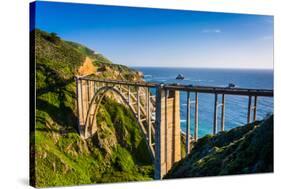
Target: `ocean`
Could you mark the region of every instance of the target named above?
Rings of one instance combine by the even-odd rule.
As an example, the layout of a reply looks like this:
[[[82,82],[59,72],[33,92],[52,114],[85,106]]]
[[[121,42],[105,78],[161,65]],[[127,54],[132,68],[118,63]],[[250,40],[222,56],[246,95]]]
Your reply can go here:
[[[188,68],[177,68],[135,67],[133,68],[144,73],[144,79],[148,82],[171,83],[177,83],[189,85],[214,86],[225,87],[230,83],[234,83],[236,87],[247,88],[273,89],[273,70],[261,70],[239,69],[210,69]],[[248,97],[229,95],[225,95],[225,130],[228,130],[246,124],[247,120]],[[214,95],[210,94],[205,94],[199,93],[198,98],[199,98],[198,121],[199,119],[198,128],[199,128],[198,133],[199,137],[212,133],[213,125]],[[259,97],[257,101],[257,119],[261,120],[269,114],[273,113],[273,98],[265,97]],[[186,98],[186,92],[180,92],[180,105],[181,127],[182,131],[185,131],[186,125],[186,113],[187,109]],[[193,134],[194,122],[194,105],[191,105],[191,131]],[[177,74],[181,74],[185,77],[184,80],[176,80]],[[218,132],[220,127],[220,108],[218,108]],[[194,93],[191,93],[191,100],[194,100]],[[154,90],[150,91],[155,94]],[[220,95],[218,99],[220,100]]]

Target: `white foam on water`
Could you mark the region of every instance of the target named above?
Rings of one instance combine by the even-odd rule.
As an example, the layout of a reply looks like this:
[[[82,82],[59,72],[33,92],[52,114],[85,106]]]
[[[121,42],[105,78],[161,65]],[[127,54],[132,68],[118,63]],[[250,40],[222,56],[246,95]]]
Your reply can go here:
[[[152,77],[152,75],[144,75],[144,77]]]

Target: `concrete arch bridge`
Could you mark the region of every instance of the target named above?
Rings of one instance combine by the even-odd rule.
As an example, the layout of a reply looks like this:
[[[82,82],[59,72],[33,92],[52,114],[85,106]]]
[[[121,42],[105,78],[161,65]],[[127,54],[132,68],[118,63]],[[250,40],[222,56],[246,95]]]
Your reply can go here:
[[[154,160],[155,170],[155,179],[161,179],[171,168],[173,164],[181,159],[181,148],[180,109],[180,92],[188,93],[186,101],[181,103],[187,103],[186,125],[187,125],[185,133],[186,137],[186,149],[187,155],[189,154],[191,141],[198,139],[198,93],[208,93],[214,96],[213,129],[213,134],[224,130],[225,95],[239,95],[248,97],[248,110],[246,124],[256,120],[257,104],[257,100],[260,96],[273,98],[273,90],[236,88],[226,87],[199,86],[170,84],[163,84],[147,82],[136,82],[112,80],[95,79],[87,76],[85,77],[76,77],[76,89],[78,117],[78,126],[81,137],[85,139],[93,135],[97,131],[96,117],[99,106],[106,95],[110,92],[122,103],[126,105],[133,113],[144,136],[148,147]],[[192,102],[194,105],[194,133],[190,133],[190,115]],[[194,93],[194,101],[191,101],[191,93]],[[221,108],[221,116],[218,115],[218,108]],[[218,117],[220,117],[220,126],[218,129]],[[155,96],[150,92],[154,90]]]

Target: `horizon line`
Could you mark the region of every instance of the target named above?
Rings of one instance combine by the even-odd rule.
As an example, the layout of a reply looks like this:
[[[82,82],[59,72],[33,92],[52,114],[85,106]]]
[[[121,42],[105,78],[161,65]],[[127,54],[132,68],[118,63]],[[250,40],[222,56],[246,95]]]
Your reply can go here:
[[[239,70],[265,70],[274,71],[274,68],[244,68],[230,67],[232,68],[226,67],[180,67],[164,66],[134,66],[124,65],[126,66],[134,68],[181,68],[198,69],[223,69],[236,70],[234,69]]]

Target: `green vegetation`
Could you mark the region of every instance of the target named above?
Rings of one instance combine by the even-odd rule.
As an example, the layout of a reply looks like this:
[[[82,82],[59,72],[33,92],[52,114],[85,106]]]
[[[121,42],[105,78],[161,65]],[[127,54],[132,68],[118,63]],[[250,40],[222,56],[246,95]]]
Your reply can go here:
[[[77,131],[77,119],[75,101],[75,89],[74,76],[82,64],[87,56],[92,60],[94,66],[101,70],[96,75],[101,78],[109,77],[111,78],[125,78],[126,74],[133,74],[135,71],[121,65],[114,65],[100,54],[96,54],[91,50],[86,47],[76,43],[63,41],[54,33],[50,34],[39,30],[35,30],[36,68],[36,122],[35,133],[32,133],[32,138],[35,138],[35,143],[32,149],[35,153],[35,161],[36,165],[35,170],[36,175],[33,178],[37,187],[55,186],[109,182],[131,181],[142,180],[151,180],[153,173],[152,161],[141,132],[132,114],[129,109],[109,98],[103,101],[98,113],[98,117],[97,121],[98,129],[94,136],[86,140],[82,140]]]
[[[221,132],[214,136],[208,135],[198,140],[188,157],[176,163],[164,178],[178,178],[189,177],[206,176],[229,175],[237,174],[256,173],[273,172],[273,116],[270,116],[262,122],[258,122],[233,129],[227,132]]]

